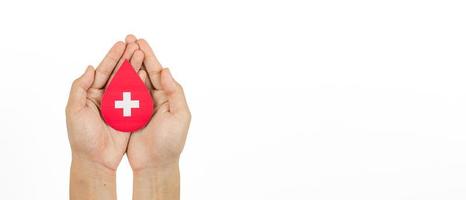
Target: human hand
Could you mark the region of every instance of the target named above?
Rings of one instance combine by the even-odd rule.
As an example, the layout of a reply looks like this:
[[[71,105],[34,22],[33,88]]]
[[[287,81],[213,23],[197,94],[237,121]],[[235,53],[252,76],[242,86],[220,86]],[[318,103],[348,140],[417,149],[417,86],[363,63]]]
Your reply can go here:
[[[95,189],[102,186],[110,189],[106,192],[94,192],[86,191],[91,195],[102,195],[99,199],[114,198],[115,172],[126,150],[130,134],[117,131],[107,125],[103,120],[100,114],[100,105],[103,92],[115,68],[120,66],[125,59],[131,60],[132,65],[138,70],[141,66],[143,59],[143,53],[139,50],[134,37],[130,35],[126,39],[127,45],[122,42],[117,42],[111,49],[99,65],[95,71],[93,67],[89,66],[84,74],[73,82],[66,110],[66,117],[69,141],[72,151],[71,184],[70,197],[77,195],[83,197],[84,193],[81,189],[86,189],[75,185],[84,183],[89,184],[102,184],[87,188],[91,188]],[[90,195],[85,197],[90,200]]]
[[[143,64],[145,68],[138,72],[141,78],[146,84],[152,95],[154,100],[155,112],[152,118],[145,128],[132,133],[129,141],[127,153],[128,159],[133,170],[134,178],[133,199],[151,199],[155,197],[158,199],[179,199],[179,177],[178,164],[179,158],[184,146],[188,130],[190,124],[191,116],[181,85],[174,80],[169,70],[162,68],[149,45],[145,40],[140,39],[137,42],[144,55],[144,60]]]

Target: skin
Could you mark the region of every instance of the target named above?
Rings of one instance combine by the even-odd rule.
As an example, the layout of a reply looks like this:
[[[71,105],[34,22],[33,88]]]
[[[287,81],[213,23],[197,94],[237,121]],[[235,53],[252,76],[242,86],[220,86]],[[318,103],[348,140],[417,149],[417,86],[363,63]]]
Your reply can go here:
[[[133,199],[179,199],[179,172],[178,161],[185,142],[191,117],[182,88],[173,78],[168,69],[163,69],[145,40],[138,40],[132,35],[127,35],[125,42],[117,42],[110,50],[96,69],[90,66],[86,70],[84,74],[73,82],[66,110],[67,129],[72,153],[72,162],[70,176],[70,199],[116,199],[116,170],[122,158],[126,152],[133,170],[134,180]],[[125,133],[114,130],[106,124],[101,117],[99,109],[103,91],[124,59],[128,59],[143,80],[153,96],[155,104],[154,116],[146,127],[134,133]]]
[[[143,64],[145,68],[139,72],[141,79],[145,81],[154,98],[155,108],[155,112],[153,117],[146,127],[132,134],[129,142],[127,151],[128,159],[133,170],[133,199],[179,199],[179,158],[184,146],[191,118],[191,115],[181,85],[174,80],[169,70],[162,67],[158,61],[148,43],[144,40],[138,40],[137,42],[141,50],[145,55]]]

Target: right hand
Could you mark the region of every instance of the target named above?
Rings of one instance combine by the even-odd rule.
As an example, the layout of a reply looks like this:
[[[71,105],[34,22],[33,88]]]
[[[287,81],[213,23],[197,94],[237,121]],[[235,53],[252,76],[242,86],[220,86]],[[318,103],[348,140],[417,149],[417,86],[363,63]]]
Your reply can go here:
[[[115,68],[120,66],[125,59],[131,60],[132,65],[138,70],[141,66],[143,58],[143,54],[138,48],[135,37],[130,35],[126,39],[127,45],[123,42],[117,42],[110,50],[95,71],[93,67],[89,66],[84,74],[73,82],[66,110],[66,117],[69,140],[72,151],[73,163],[83,161],[90,163],[97,164],[111,170],[116,170],[126,150],[130,134],[117,131],[107,125],[102,118],[100,112],[100,105],[103,92]]]

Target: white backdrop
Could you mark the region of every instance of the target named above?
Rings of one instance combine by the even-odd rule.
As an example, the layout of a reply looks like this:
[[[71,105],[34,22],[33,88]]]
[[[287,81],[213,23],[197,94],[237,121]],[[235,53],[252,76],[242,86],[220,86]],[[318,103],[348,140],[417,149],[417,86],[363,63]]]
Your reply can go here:
[[[146,38],[155,50],[163,65],[170,67],[175,77],[184,85],[193,115],[192,124],[181,163],[182,177],[182,199],[222,200],[255,199],[353,199],[357,200],[390,199],[466,199],[466,4],[462,1],[429,1],[421,0],[363,1],[236,0],[162,1],[18,1],[1,1],[0,9],[0,199],[66,199],[68,195],[68,177],[70,162],[70,152],[66,131],[64,110],[71,81],[81,74],[88,64],[97,65],[114,42],[123,39],[128,32]],[[125,157],[118,170],[118,193],[120,199],[130,199],[132,183],[131,170]]]

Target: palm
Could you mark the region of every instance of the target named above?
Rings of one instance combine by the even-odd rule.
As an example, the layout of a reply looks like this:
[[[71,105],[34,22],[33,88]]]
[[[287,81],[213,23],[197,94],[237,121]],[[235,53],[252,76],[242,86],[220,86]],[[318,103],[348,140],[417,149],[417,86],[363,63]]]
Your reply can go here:
[[[133,133],[128,145],[128,155],[129,161],[133,169],[135,170],[154,166],[164,164],[164,162],[169,162],[174,161],[171,159],[177,159],[183,148],[186,136],[183,132],[187,132],[187,126],[185,122],[169,112],[164,112],[160,109],[158,109],[151,120],[145,128]]]
[[[82,152],[86,155],[90,155],[92,159],[111,169],[116,169],[120,161],[126,150],[126,145],[128,142],[129,134],[114,130],[105,123],[101,117],[99,110],[102,90],[98,90],[90,89],[88,92],[88,96],[86,102],[86,106],[81,110],[75,114],[71,123],[71,130],[80,133],[72,135],[70,139],[78,144],[78,152]]]
[[[130,138],[127,151],[128,159],[133,170],[155,167],[179,161],[178,159],[183,149],[190,122],[190,113],[181,87],[173,78],[168,70],[163,68],[157,60],[152,50],[145,40],[138,40],[139,47],[144,52],[144,69],[138,72],[141,78],[146,84],[152,95],[154,101],[155,111],[154,115],[149,122],[146,127],[133,133]]]
[[[122,61],[126,59],[131,59],[131,62],[137,67],[141,65],[143,56],[141,51],[138,55],[134,54],[138,47],[135,43],[135,38],[127,37],[128,46],[121,42],[117,42],[112,48],[95,71],[93,68],[88,68],[85,74],[76,80],[73,85],[67,107],[67,119],[68,133],[72,150],[74,156],[85,157],[115,171],[118,165],[125,153],[130,135],[130,134],[117,131],[106,124],[102,118],[99,110],[103,92],[111,77],[111,72],[121,65]]]

